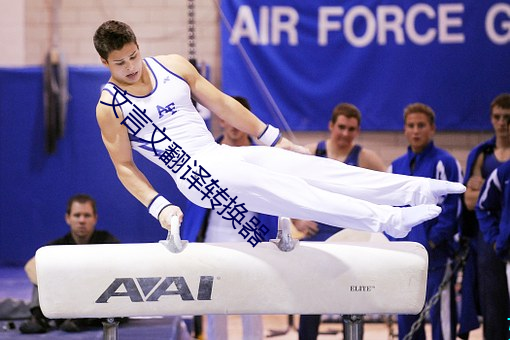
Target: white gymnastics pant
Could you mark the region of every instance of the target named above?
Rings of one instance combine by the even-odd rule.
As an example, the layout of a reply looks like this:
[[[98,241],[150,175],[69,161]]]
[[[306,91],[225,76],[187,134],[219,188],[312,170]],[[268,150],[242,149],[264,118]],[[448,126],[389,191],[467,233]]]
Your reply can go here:
[[[436,200],[430,189],[430,179],[379,172],[347,165],[335,160],[311,155],[306,155],[281,149],[262,146],[236,147],[214,144],[193,155],[193,159],[217,180],[221,188],[226,189],[230,197],[238,196],[237,203],[244,203],[249,211],[270,215],[312,220],[336,226],[375,232],[380,232],[401,224],[402,220],[401,209],[392,206],[416,205],[425,203],[435,204]],[[190,183],[179,176],[183,172],[176,174],[165,168],[172,175],[180,191],[194,203],[202,207],[211,208],[208,198],[202,200],[203,194],[193,188],[189,189]],[[148,152],[144,155],[161,166],[154,155]]]

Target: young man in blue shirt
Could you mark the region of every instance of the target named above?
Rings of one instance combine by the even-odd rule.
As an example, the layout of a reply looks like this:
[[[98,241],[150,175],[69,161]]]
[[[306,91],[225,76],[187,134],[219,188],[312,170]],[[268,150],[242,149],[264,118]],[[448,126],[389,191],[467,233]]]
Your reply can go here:
[[[407,106],[404,111],[404,132],[409,144],[407,153],[393,161],[390,167],[390,172],[398,174],[446,180],[456,182],[462,182],[461,168],[459,162],[448,152],[435,146],[433,139],[436,130],[435,121],[435,112],[428,106],[421,103],[415,103]],[[397,241],[411,241],[420,243],[427,249],[429,256],[429,262],[426,298],[427,302],[437,291],[448,267],[449,260],[452,254],[453,237],[457,233],[461,202],[460,195],[447,195],[443,201],[439,203],[442,211],[437,218],[427,221],[413,228],[407,236]],[[446,288],[441,300],[429,310],[432,327],[433,340],[455,339],[455,319],[452,284],[450,288]],[[413,323],[418,319],[418,315],[398,315],[399,339],[403,339],[409,332]],[[423,324],[413,337],[413,339],[425,339]],[[450,326],[443,329],[444,323]],[[441,312],[448,309],[449,313]],[[398,240],[391,237],[390,240]]]

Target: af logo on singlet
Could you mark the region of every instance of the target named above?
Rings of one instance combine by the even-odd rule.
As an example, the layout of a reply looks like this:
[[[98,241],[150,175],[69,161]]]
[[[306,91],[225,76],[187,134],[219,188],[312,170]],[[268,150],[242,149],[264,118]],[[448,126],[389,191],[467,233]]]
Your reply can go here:
[[[172,115],[177,112],[174,102],[173,102],[165,106],[163,106],[157,105],[158,115],[159,113],[159,118],[161,118],[166,115],[168,114]]]
[[[98,303],[108,303],[109,299],[113,297],[128,297],[133,302],[140,302],[157,301],[163,296],[179,295],[182,301],[194,301],[195,299],[185,278],[181,276],[174,276],[170,277],[160,277],[134,278],[115,278],[113,281],[99,297],[95,302]],[[196,295],[196,300],[211,300],[214,276],[200,276],[200,278]]]

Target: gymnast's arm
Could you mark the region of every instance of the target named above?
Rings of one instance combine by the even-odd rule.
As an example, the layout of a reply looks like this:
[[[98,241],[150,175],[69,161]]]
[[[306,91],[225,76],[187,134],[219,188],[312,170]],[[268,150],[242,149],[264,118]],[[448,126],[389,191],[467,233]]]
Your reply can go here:
[[[120,124],[120,119],[117,119],[111,107],[98,103],[96,110],[96,117],[101,130],[102,139],[113,163],[118,177],[121,182],[130,193],[143,204],[147,207],[158,194],[143,173],[139,170],[134,162],[130,143],[126,127]],[[183,214],[179,207],[171,205],[162,210],[158,218],[163,228],[170,230],[170,220],[172,215],[177,215],[182,222]],[[104,90],[100,100],[111,103],[112,99],[105,97],[110,96]]]
[[[236,100],[220,91],[199,73],[194,66],[181,56],[173,54],[159,57],[158,59],[166,66],[174,72],[178,74],[187,82],[190,87],[193,98],[220,118],[238,129],[252,136],[257,137],[266,129],[266,125],[257,117]],[[291,142],[285,138],[281,138],[276,146],[303,153],[308,153],[304,148]]]

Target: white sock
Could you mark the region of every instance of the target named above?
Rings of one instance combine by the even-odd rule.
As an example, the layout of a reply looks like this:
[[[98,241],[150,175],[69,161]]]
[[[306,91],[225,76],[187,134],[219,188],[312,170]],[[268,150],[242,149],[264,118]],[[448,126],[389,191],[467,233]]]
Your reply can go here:
[[[439,206],[432,204],[425,204],[421,205],[409,207],[399,208],[401,212],[401,224],[398,226],[391,226],[384,231],[391,236],[397,238],[402,238],[406,236],[414,226],[436,217],[440,214],[442,210]]]
[[[433,195],[437,198],[439,198],[448,194],[460,194],[465,192],[466,188],[463,184],[455,182],[431,179],[429,182],[431,191]]]

